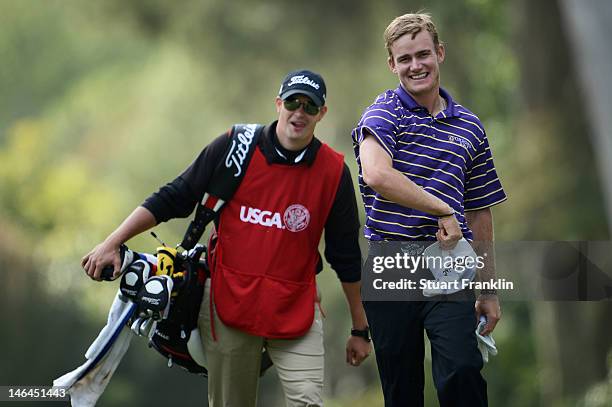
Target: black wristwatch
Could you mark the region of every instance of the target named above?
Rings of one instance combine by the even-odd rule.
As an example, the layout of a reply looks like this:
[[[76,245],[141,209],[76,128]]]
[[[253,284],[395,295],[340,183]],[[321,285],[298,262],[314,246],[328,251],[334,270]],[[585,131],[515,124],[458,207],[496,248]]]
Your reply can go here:
[[[351,336],[355,336],[360,337],[362,338],[368,342],[372,341],[371,340],[369,333],[369,327],[366,327],[366,328],[362,330],[356,329],[351,329]]]

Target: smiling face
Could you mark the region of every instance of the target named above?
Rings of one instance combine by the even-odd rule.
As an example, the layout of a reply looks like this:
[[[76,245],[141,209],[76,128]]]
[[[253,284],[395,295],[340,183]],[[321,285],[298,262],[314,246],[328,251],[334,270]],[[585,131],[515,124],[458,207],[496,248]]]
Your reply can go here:
[[[316,115],[310,115],[305,112],[302,106],[293,111],[288,110],[284,105],[283,100],[278,96],[275,102],[278,115],[277,134],[280,144],[285,148],[292,151],[297,151],[307,146],[314,136],[314,130],[316,125],[323,117],[327,110],[327,106],[322,106]],[[289,96],[290,99],[297,99],[303,102],[307,101],[312,102],[307,96],[300,94]]]
[[[419,102],[437,96],[439,92],[440,78],[439,65],[443,62],[445,54],[444,47],[442,44],[435,46],[431,34],[425,30],[422,30],[415,35],[408,33],[403,35],[393,42],[389,48],[391,54],[388,59],[388,63],[392,72],[396,74],[405,90]]]

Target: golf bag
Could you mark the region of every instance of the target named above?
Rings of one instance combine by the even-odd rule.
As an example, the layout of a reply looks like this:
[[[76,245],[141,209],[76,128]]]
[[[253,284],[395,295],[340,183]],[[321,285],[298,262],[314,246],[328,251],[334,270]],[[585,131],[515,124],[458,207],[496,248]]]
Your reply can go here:
[[[185,234],[180,246],[189,251],[186,255],[176,255],[174,259],[173,287],[168,317],[158,322],[148,344],[168,359],[169,366],[175,363],[192,373],[207,376],[206,360],[198,328],[198,317],[204,290],[205,280],[211,275],[206,260],[207,248],[197,244],[208,224],[216,219],[226,203],[230,200],[243,178],[263,129],[263,125],[247,124],[237,124],[232,127],[230,134],[230,143],[222,159],[217,165],[212,177],[213,181],[197,207],[196,213]],[[273,363],[265,350],[262,355],[261,371],[262,375]]]

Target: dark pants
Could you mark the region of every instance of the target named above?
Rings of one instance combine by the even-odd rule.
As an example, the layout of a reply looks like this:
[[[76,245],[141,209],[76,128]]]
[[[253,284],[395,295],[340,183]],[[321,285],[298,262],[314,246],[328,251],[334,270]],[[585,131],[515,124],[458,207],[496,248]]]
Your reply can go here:
[[[363,302],[371,330],[386,407],[417,406],[424,406],[424,344],[423,329],[425,329],[431,344],[433,378],[441,407],[460,406],[478,407],[487,405],[486,383],[480,373],[483,363],[474,332],[477,324],[474,309],[474,301],[453,301],[448,301],[397,301]]]

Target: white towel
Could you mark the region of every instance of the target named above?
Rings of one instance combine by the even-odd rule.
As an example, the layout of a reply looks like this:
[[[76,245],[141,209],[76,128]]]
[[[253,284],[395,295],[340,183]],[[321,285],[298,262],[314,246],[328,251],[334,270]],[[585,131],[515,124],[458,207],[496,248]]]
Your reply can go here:
[[[132,337],[129,327],[125,325],[136,309],[136,304],[130,301],[126,302],[120,299],[119,290],[109,311],[107,323],[85,353],[87,361],[79,367],[54,380],[53,386],[66,388],[71,397],[71,406],[76,407],[85,407],[94,406],[107,385],[128,348]]]
[[[483,315],[480,316],[480,321],[475,332],[476,334],[478,344],[478,348],[481,353],[484,363],[487,363],[489,359],[489,354],[493,356],[498,354],[495,341],[490,334],[484,336],[480,334],[484,328],[486,324],[486,317]]]

